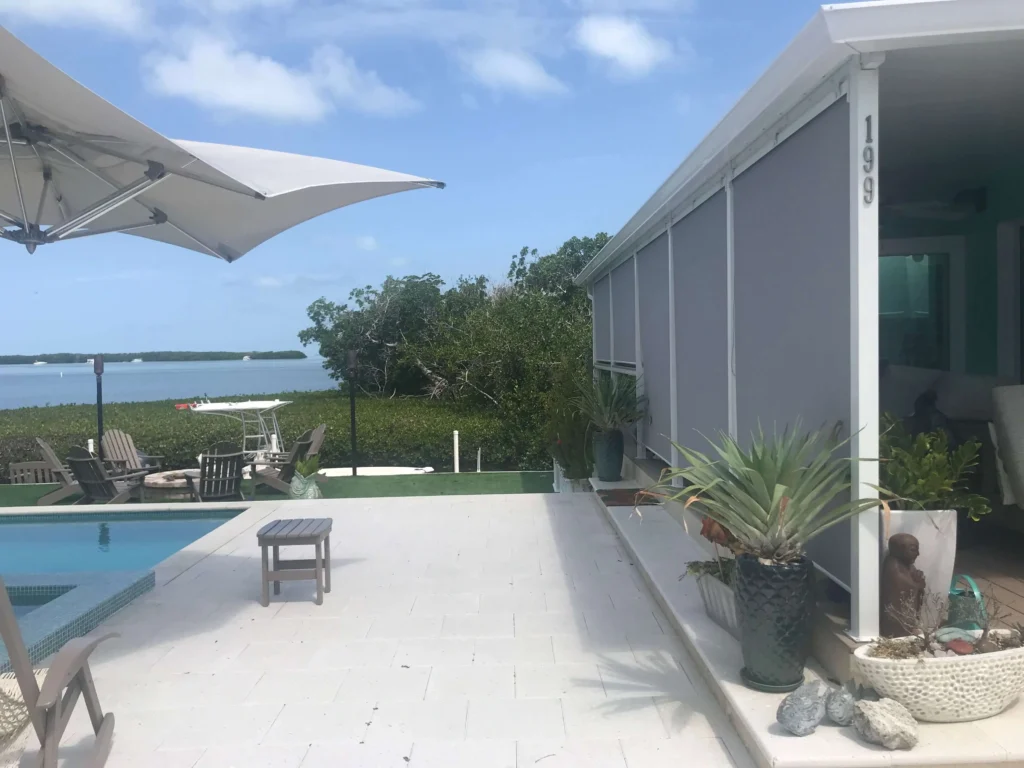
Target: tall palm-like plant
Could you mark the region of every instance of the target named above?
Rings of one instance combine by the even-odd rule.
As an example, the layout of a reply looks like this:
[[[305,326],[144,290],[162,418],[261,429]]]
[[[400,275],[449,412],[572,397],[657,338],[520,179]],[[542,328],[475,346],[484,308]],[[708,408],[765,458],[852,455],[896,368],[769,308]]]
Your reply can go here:
[[[699,504],[704,515],[724,526],[735,535],[741,549],[765,562],[786,563],[799,559],[807,542],[825,530],[858,514],[879,506],[879,500],[868,498],[836,503],[851,487],[850,460],[835,455],[836,451],[848,441],[839,439],[838,429],[803,433],[798,422],[795,426],[768,438],[760,428],[752,437],[750,448],[746,449],[733,437],[721,432],[718,444],[711,443],[717,458],[713,459],[700,452],[675,445],[688,466],[666,470],[656,488],[658,495],[691,505]],[[676,478],[686,482],[682,490],[674,487]]]
[[[601,370],[595,380],[588,377],[578,382],[579,393],[572,401],[573,405],[590,420],[595,429],[604,432],[620,430],[633,424],[642,419],[645,414],[646,398],[638,397],[636,377],[629,375],[614,376]]]

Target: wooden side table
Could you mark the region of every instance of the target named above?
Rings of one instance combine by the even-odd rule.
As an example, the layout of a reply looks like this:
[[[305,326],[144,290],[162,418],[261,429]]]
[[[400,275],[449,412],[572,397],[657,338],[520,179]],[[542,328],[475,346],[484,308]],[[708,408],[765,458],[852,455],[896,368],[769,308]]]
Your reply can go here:
[[[261,604],[265,607],[269,605],[269,584],[274,582],[274,595],[280,595],[280,582],[284,580],[315,580],[317,585],[316,605],[322,605],[324,592],[331,592],[330,538],[332,519],[285,519],[272,521],[257,532],[258,543],[262,551]],[[279,550],[280,546],[298,546],[311,545],[315,547],[315,558],[311,560],[280,560]],[[273,571],[269,566],[268,551],[272,547]]]

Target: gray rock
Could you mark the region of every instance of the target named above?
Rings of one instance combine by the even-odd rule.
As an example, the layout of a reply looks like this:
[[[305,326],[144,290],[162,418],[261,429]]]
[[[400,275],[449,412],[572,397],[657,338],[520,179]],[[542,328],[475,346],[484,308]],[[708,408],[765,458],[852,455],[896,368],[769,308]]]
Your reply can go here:
[[[877,702],[861,701],[855,704],[853,723],[856,730],[863,739],[870,743],[879,744],[891,750],[902,749],[912,749],[918,742],[918,731],[917,724],[910,712],[901,704],[891,699],[886,698]]]
[[[826,711],[825,698],[818,682],[814,682],[805,684],[789,695],[781,702],[777,711],[777,721],[787,730],[797,736],[805,736],[813,733],[818,725],[824,719]]]
[[[852,693],[845,688],[836,688],[829,691],[826,701],[826,714],[833,723],[840,726],[849,726],[853,720],[854,706],[856,702]]]

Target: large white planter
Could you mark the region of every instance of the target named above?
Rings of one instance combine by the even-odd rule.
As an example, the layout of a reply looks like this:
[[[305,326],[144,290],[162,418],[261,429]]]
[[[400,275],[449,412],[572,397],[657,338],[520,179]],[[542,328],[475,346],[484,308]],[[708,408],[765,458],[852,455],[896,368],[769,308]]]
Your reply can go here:
[[[953,510],[932,511],[910,510],[892,510],[890,517],[889,536],[899,533],[909,533],[916,537],[920,545],[920,555],[915,565],[925,576],[928,591],[944,594],[950,589],[955,566],[957,533],[957,512]],[[887,539],[881,542],[881,554],[884,559],[887,549]],[[884,512],[879,512],[882,516],[880,530],[884,539]]]
[[[892,698],[905,706],[917,720],[932,722],[960,722],[977,720],[997,715],[1009,706],[1024,690],[1024,647],[987,654],[952,657],[897,660],[868,657],[869,644],[855,649],[856,663],[865,682],[884,697]],[[993,634],[1009,632],[994,630]]]
[[[703,575],[697,578],[697,582],[707,614],[713,621],[724,629],[738,641],[740,640],[740,631],[734,593],[732,589],[717,578],[710,575]]]
[[[553,489],[555,493],[579,493],[590,492],[592,489],[588,479],[569,479],[564,476],[564,471],[556,460],[553,464]]]

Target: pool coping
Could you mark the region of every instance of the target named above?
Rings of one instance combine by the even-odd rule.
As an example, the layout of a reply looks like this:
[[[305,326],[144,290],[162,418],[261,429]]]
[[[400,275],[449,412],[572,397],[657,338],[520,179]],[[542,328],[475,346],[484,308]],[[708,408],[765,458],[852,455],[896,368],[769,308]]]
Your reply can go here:
[[[22,573],[5,575],[4,580],[12,599],[60,590],[62,594],[30,612],[19,621],[23,640],[33,664],[38,663],[60,649],[68,640],[85,635],[134,599],[155,588],[155,576],[153,571],[121,571],[66,573]],[[0,673],[10,671],[8,650],[0,644]]]

